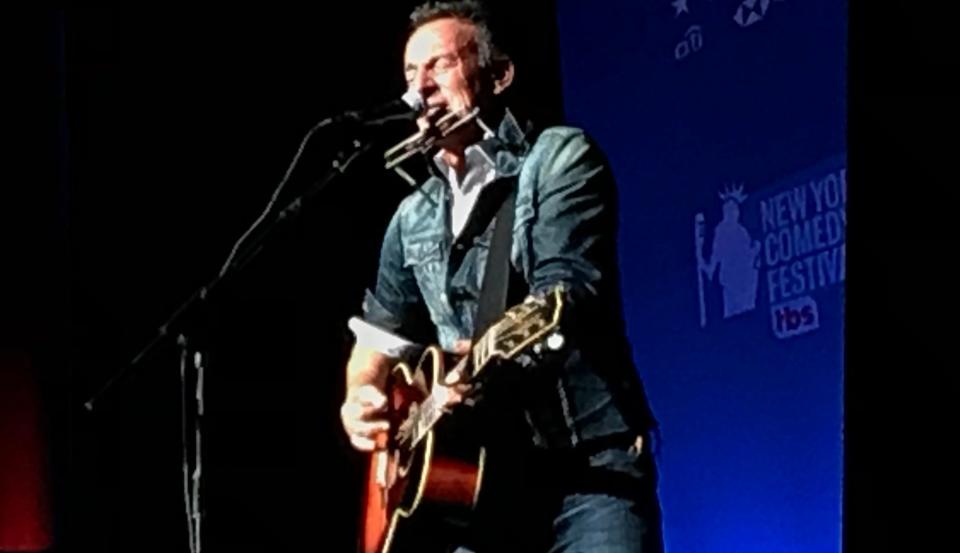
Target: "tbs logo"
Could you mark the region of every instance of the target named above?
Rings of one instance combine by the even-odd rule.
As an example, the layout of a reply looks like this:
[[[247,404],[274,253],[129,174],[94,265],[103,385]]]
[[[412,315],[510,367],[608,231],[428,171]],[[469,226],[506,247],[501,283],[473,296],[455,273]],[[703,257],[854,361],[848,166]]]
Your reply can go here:
[[[773,334],[782,339],[802,334],[819,328],[819,315],[816,302],[809,295],[771,307]]]

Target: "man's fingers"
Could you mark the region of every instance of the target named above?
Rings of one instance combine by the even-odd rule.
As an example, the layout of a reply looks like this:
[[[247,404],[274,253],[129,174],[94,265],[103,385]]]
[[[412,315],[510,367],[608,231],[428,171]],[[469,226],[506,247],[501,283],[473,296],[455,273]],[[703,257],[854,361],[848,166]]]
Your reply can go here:
[[[453,353],[458,354],[465,354],[469,352],[471,345],[471,340],[457,340],[454,344],[453,349]]]
[[[389,429],[389,421],[381,419],[370,420],[369,417],[373,414],[372,409],[364,406],[358,402],[348,402],[343,405],[341,409],[341,419],[346,430],[350,433],[358,433],[369,434],[378,431],[384,431]]]
[[[381,432],[389,431],[390,425],[388,421],[372,421],[352,420],[347,422],[347,430],[352,434],[356,434],[369,437]]]
[[[341,417],[345,422],[349,420],[367,421],[375,419],[374,417],[381,414],[384,409],[374,407],[368,404],[362,403],[358,401],[350,401],[343,404],[341,408]]]
[[[377,443],[373,440],[389,431],[390,425],[389,421],[383,420],[378,420],[368,421],[355,416],[350,416],[351,411],[357,412],[359,409],[351,410],[348,405],[359,406],[358,402],[346,405],[342,415],[344,428],[349,437],[351,444],[357,449],[363,451],[372,451]]]
[[[366,452],[374,451],[375,447],[375,443],[372,439],[355,435],[350,435],[350,441],[353,447],[358,450]]]
[[[444,379],[444,384],[448,385],[452,385],[458,383],[462,381],[464,376],[463,371],[453,370],[446,375]]]
[[[378,432],[370,437],[357,435],[351,437],[351,443],[353,443],[355,447],[364,451],[383,450],[387,449],[389,439],[389,435],[385,432]]]
[[[434,390],[433,395],[445,411],[450,407],[461,402],[463,398],[462,394],[458,391],[451,387],[443,386],[439,386]]]
[[[368,403],[364,403],[357,401],[348,404],[347,412],[347,416],[353,418],[361,420],[371,420],[384,414],[384,407],[376,407]]]
[[[357,388],[354,393],[356,399],[371,406],[376,409],[383,408],[386,404],[386,395],[373,385],[364,385]]]
[[[368,451],[373,448],[371,438],[378,434],[387,432],[390,428],[390,422],[378,416],[382,411],[383,404],[385,399],[382,393],[371,386],[372,390],[364,391],[359,390],[353,394],[353,399],[344,403],[341,408],[341,417],[344,428],[354,446],[360,449]],[[360,400],[361,396],[368,401]],[[375,407],[378,403],[381,407]],[[381,402],[376,400],[382,398]]]
[[[373,385],[368,384],[359,386],[349,391],[347,400],[341,407],[341,417],[343,425],[353,447],[361,451],[373,451],[376,447],[375,438],[386,435],[390,428],[390,422],[381,417],[387,405],[387,397],[380,389]]]

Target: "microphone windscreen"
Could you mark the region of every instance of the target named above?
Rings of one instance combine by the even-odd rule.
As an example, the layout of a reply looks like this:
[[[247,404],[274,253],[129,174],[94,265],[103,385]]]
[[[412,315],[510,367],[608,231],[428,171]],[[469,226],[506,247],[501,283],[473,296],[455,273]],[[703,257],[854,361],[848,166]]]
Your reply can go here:
[[[411,109],[418,113],[424,111],[425,103],[419,92],[411,88],[409,89],[403,94],[402,98],[405,103],[411,107]]]

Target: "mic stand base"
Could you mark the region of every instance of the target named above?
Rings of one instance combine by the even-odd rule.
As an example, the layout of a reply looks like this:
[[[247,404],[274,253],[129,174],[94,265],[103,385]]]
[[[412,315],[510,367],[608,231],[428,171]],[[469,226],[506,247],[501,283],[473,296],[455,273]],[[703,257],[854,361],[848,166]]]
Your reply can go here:
[[[188,527],[189,549],[191,553],[200,553],[202,541],[201,536],[201,523],[202,517],[200,497],[202,469],[202,452],[201,433],[202,429],[204,380],[204,355],[199,351],[191,351],[187,338],[181,333],[176,341],[180,349],[181,411],[181,433],[183,453],[183,482],[184,502]],[[194,466],[191,474],[190,465],[190,445],[187,439],[187,429],[189,425],[188,408],[190,401],[188,397],[188,376],[195,376],[194,399],[195,411],[193,415],[194,436],[193,445]],[[188,375],[187,364],[190,364],[195,371]]]

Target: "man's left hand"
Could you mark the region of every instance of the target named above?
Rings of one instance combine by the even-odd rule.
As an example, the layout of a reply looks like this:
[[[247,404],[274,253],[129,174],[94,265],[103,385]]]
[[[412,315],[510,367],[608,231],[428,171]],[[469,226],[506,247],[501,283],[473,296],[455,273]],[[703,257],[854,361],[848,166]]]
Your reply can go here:
[[[445,376],[442,384],[438,385],[437,389],[434,393],[446,408],[448,408],[464,402],[465,395],[471,390],[472,386],[467,382],[468,378],[466,367],[465,357],[451,369]],[[457,355],[465,355],[469,353],[472,344],[470,340],[460,340],[455,343],[453,353]]]

